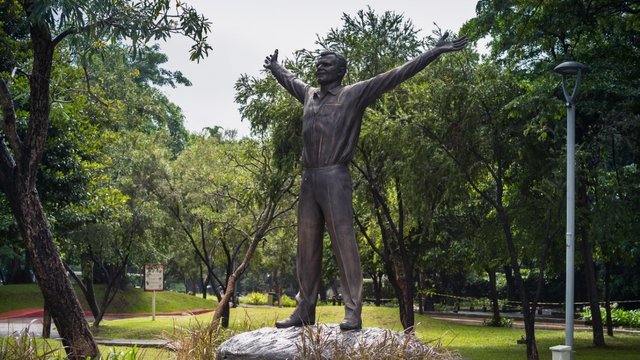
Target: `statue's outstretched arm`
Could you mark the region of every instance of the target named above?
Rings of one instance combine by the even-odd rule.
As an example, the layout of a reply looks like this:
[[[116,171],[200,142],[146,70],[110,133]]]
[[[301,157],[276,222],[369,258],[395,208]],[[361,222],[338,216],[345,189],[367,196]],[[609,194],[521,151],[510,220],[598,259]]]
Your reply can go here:
[[[269,69],[277,81],[292,95],[304,105],[305,96],[308,85],[303,82],[299,79],[295,75],[278,63],[278,50],[276,49],[272,55],[268,55],[265,59],[263,66],[265,69]]]

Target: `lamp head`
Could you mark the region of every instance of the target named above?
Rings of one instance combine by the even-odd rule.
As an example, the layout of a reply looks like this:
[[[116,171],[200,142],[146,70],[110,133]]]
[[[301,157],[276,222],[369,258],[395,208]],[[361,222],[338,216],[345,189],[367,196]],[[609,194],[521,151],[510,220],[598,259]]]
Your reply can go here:
[[[554,68],[554,72],[558,73],[564,76],[567,75],[577,75],[580,69],[583,74],[588,73],[588,68],[584,64],[577,62],[573,61],[569,61],[560,64]]]

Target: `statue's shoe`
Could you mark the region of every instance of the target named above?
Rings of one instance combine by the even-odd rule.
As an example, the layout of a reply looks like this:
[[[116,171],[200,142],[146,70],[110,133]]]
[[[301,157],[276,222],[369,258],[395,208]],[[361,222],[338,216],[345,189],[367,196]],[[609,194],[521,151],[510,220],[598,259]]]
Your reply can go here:
[[[341,330],[345,331],[354,330],[359,330],[362,328],[362,324],[360,319],[344,319],[339,325]]]
[[[312,325],[316,322],[315,321],[308,318],[304,319],[303,318],[292,315],[292,316],[282,321],[277,321],[275,324],[276,328],[280,328],[299,327],[305,325]]]

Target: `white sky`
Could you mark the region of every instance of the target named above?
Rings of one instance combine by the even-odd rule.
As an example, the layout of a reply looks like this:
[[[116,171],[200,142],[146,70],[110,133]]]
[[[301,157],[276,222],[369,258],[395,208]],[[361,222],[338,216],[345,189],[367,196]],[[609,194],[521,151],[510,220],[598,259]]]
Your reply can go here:
[[[442,29],[457,32],[466,21],[474,17],[477,0],[448,0],[444,1],[414,0],[327,0],[316,2],[285,0],[258,1],[254,0],[217,1],[204,0],[185,0],[189,4],[207,17],[212,23],[208,41],[213,48],[208,57],[198,63],[189,61],[190,40],[184,37],[176,36],[166,43],[161,43],[161,51],[169,55],[169,62],[162,67],[172,71],[179,70],[194,84],[190,87],[179,86],[175,89],[168,87],[162,88],[171,101],[182,108],[185,118],[185,126],[191,132],[201,132],[204,127],[220,126],[225,129],[237,129],[240,137],[249,135],[249,122],[241,120],[238,110],[238,105],[234,103],[234,84],[241,74],[259,77],[265,57],[278,48],[280,59],[293,57],[293,52],[302,48],[315,49],[316,34],[323,36],[332,28],[342,27],[342,13],[354,16],[369,5],[378,15],[390,10],[403,15],[405,19],[411,19],[415,27],[423,30],[417,35],[423,37],[431,34],[435,28],[434,21]]]

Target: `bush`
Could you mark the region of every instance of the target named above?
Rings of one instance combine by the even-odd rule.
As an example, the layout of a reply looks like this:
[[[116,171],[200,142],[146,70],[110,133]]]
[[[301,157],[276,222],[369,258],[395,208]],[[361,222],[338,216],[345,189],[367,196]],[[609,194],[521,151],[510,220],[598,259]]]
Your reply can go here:
[[[640,328],[640,310],[636,310],[626,311],[622,309],[616,308],[612,308],[611,311],[612,322],[613,326],[629,327]],[[587,308],[584,312],[580,313],[583,320],[590,324],[592,320],[592,316],[591,309]],[[606,310],[601,307],[600,310],[603,321],[605,321],[606,317]]]
[[[51,359],[65,359],[66,355],[62,348],[55,348],[51,346],[47,340],[43,340],[37,339],[31,331],[30,332],[30,325],[25,328],[7,337],[0,337],[0,359],[40,360]]]
[[[240,297],[239,302],[242,303],[253,305],[267,305],[268,303],[268,294],[266,293],[252,292],[245,296]]]
[[[294,307],[296,306],[296,302],[295,299],[292,299],[290,298],[286,295],[282,295],[282,303],[284,307]]]
[[[134,347],[124,352],[123,351],[117,352],[115,348],[111,347],[110,353],[107,358],[109,360],[135,360],[142,357],[138,352],[137,345],[134,345]]]
[[[209,360],[216,360],[216,352],[220,344],[235,334],[235,332],[221,328],[220,326],[206,325],[194,318],[196,323],[186,327],[181,327],[174,324],[173,333],[163,332],[162,336],[171,341],[164,347],[175,352],[175,358],[178,360],[188,360],[192,359]]]
[[[514,320],[515,319],[510,318],[500,317],[500,320],[496,320],[495,318],[488,319],[484,319],[483,322],[483,326],[498,327],[506,327],[510,328],[513,326]]]

